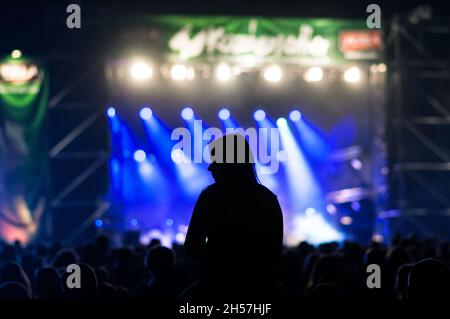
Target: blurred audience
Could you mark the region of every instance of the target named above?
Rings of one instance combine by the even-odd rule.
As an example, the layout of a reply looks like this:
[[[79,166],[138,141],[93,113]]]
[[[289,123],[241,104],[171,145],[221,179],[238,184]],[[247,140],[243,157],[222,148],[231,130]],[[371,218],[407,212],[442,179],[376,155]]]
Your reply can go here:
[[[148,246],[140,245],[115,247],[107,236],[99,236],[94,242],[83,246],[71,247],[64,247],[59,244],[48,246],[42,244],[23,246],[17,243],[0,243],[0,299],[62,299],[93,298],[114,300],[129,299],[149,299],[157,301],[175,301],[184,295],[188,288],[196,283],[198,271],[198,263],[185,254],[184,247],[174,243],[172,248],[164,247],[159,240],[152,240]],[[278,298],[292,301],[301,300],[312,302],[323,300],[361,299],[414,300],[450,298],[449,244],[433,240],[421,241],[414,237],[398,237],[390,246],[374,243],[364,246],[353,242],[329,243],[316,246],[303,242],[295,247],[284,248],[277,277],[277,285]],[[367,274],[366,267],[370,264],[378,264],[381,268],[381,289],[368,289],[366,285]],[[81,289],[69,289],[66,284],[69,274],[65,270],[69,264],[78,264],[81,274]]]

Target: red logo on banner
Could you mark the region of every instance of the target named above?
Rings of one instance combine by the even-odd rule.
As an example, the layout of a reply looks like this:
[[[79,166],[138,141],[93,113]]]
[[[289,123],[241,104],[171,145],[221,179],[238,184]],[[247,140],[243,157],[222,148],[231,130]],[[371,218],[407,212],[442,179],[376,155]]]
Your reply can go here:
[[[340,33],[339,39],[340,49],[342,52],[361,51],[376,51],[380,50],[382,46],[382,42],[381,33],[379,30],[371,30],[369,31],[344,31]]]

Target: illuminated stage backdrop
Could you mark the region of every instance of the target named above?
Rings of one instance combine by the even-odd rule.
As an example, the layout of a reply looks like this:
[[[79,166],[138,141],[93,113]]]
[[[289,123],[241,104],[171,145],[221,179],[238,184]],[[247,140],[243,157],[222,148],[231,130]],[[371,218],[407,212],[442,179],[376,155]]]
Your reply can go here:
[[[343,239],[347,228],[357,224],[364,241],[371,237],[374,221],[371,171],[375,166],[371,157],[377,122],[370,109],[383,107],[373,104],[372,93],[376,90],[371,79],[375,75],[381,77],[386,70],[381,61],[382,31],[367,29],[364,21],[321,19],[301,19],[246,17],[153,16],[134,19],[117,37],[117,42],[110,45],[111,58],[105,70],[111,86],[111,103],[107,112],[112,131],[111,186],[110,198],[115,208],[110,220],[97,221],[99,229],[120,219],[121,228],[142,230],[148,237],[158,235],[168,241],[174,238],[182,240],[196,199],[202,188],[212,181],[204,164],[177,165],[173,159],[186,157],[186,153],[171,151],[176,142],[169,139],[172,129],[186,127],[195,135],[194,120],[202,120],[200,135],[207,127],[238,127],[249,128],[274,127],[280,129],[279,171],[273,175],[260,176],[261,181],[278,195],[285,215],[286,242],[293,244],[303,239],[316,243]],[[191,147],[203,147],[206,143],[198,140],[198,134]]]

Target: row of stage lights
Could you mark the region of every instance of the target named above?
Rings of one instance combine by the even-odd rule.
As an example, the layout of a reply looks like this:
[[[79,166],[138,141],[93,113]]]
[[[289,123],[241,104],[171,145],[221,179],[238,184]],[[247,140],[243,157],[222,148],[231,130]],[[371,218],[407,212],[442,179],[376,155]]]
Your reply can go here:
[[[190,121],[194,120],[194,110],[190,107],[186,107],[181,110],[180,114],[183,120]],[[153,113],[152,109],[148,107],[145,107],[140,110],[139,115],[142,120],[147,121],[153,117]],[[231,118],[231,112],[227,108],[223,108],[218,111],[218,117],[220,120],[225,122]],[[253,113],[253,117],[256,122],[263,122],[266,118],[266,114],[264,110],[258,109]],[[302,113],[297,110],[292,110],[289,114],[289,120],[295,123],[302,120]],[[133,153],[133,158],[138,162],[142,162],[146,160],[147,154],[142,150],[138,150]],[[363,164],[359,158],[353,158],[350,163],[354,170],[359,171],[363,169]],[[276,124],[278,127],[282,127],[288,125],[286,118],[282,117],[277,119]],[[113,119],[116,115],[116,111],[114,107],[109,107],[107,110],[107,116]],[[383,168],[381,172],[383,175],[387,175],[387,168]]]
[[[180,114],[183,120],[189,121],[194,119],[194,113],[193,109],[189,107],[184,107]],[[145,107],[140,110],[139,115],[142,120],[150,120],[153,115],[152,109],[148,107]],[[223,121],[227,121],[231,116],[230,110],[223,108],[218,111],[218,118]],[[289,114],[289,118],[292,122],[296,122],[302,120],[302,115],[300,111],[296,110],[292,110]],[[264,110],[258,109],[253,114],[254,120],[259,122],[266,119],[266,114]],[[116,109],[110,106],[107,110],[108,117],[112,118],[116,116]],[[286,119],[282,117],[277,120],[277,125],[282,125],[286,123]]]
[[[151,80],[154,76],[155,70],[154,65],[143,59],[137,59],[129,65],[129,74],[132,79],[139,82],[143,82]],[[178,82],[194,80],[196,76],[195,69],[191,66],[180,64],[173,64],[166,74],[173,80]],[[232,66],[223,62],[217,65],[214,69],[214,75],[218,81],[224,83],[229,82],[242,73],[241,69],[237,66]],[[284,71],[282,67],[278,65],[268,65],[262,71],[262,76],[267,82],[276,83],[281,82],[284,75]],[[309,83],[320,82],[325,76],[325,71],[320,66],[314,66],[307,69],[303,75],[304,80]],[[345,82],[350,83],[356,83],[360,81],[362,76],[361,68],[355,66],[351,66],[344,70],[342,77]],[[386,72],[386,65],[382,63],[377,65],[375,64],[371,66],[370,71],[374,73],[378,72],[382,73]]]
[[[190,107],[186,107],[181,110],[180,114],[183,120],[188,121],[194,120],[194,110]],[[152,109],[148,107],[144,107],[139,111],[139,115],[142,120],[147,121],[153,117],[153,113]],[[231,112],[226,108],[222,108],[217,112],[218,118],[222,121],[228,121],[231,117]],[[143,162],[147,159],[147,155],[145,151],[141,150],[136,150],[133,154],[133,159],[137,162]],[[260,122],[266,120],[266,114],[264,110],[258,109],[253,113],[253,117],[255,121]],[[296,110],[292,110],[289,114],[289,119],[294,123],[299,121],[302,119],[302,115],[300,111]],[[117,113],[114,107],[109,107],[106,112],[108,117],[112,119],[117,115]],[[276,124],[278,127],[287,126],[288,124],[286,118],[282,117],[277,119]],[[279,160],[282,161],[283,156],[279,153]],[[177,156],[174,153],[173,156]]]

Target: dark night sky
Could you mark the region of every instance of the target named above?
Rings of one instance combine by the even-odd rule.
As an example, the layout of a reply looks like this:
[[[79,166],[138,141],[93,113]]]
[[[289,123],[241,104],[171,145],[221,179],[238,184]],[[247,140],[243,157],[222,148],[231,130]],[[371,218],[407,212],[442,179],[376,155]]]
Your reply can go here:
[[[365,9],[369,3],[375,3],[380,5],[385,16],[389,17],[395,14],[401,14],[410,11],[419,5],[428,4],[434,7],[435,14],[450,16],[449,5],[444,1],[422,0],[375,0],[363,1],[311,0],[307,1],[297,0],[254,1],[232,0],[225,1],[211,0],[206,1],[192,0],[102,0],[91,0],[87,1],[67,0],[60,1],[52,0],[37,1],[25,0],[16,0],[1,4],[1,19],[9,22],[14,21],[18,24],[23,24],[23,20],[34,20],[38,18],[55,19],[59,12],[64,13],[66,6],[70,3],[77,3],[81,5],[82,9],[86,9],[84,13],[88,17],[111,15],[122,15],[126,13],[164,13],[250,15],[288,16],[305,17],[323,17],[360,18],[366,16]]]

